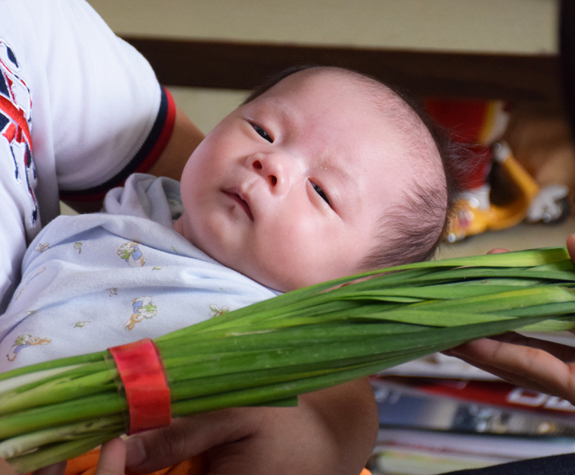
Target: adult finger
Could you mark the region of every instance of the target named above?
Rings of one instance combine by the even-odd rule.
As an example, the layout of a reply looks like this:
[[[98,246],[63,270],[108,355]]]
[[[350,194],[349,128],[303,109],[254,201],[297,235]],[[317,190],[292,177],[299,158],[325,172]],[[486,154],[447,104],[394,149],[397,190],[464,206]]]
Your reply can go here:
[[[522,386],[557,396],[575,402],[575,368],[569,365],[548,351],[533,346],[523,346],[493,339],[481,339],[452,349],[449,353],[467,362]],[[542,342],[541,346],[550,348],[552,352],[567,354],[575,351],[568,346],[558,350],[559,345]]]
[[[0,458],[0,474],[13,475],[17,475],[16,471],[7,463],[4,459]]]
[[[249,411],[254,408],[238,408],[211,412],[178,419],[174,420],[169,427],[136,435],[127,440],[127,450],[126,467],[135,472],[140,473],[152,472],[183,461],[205,452],[210,448],[248,437],[255,432],[258,422],[259,411],[252,411],[253,417],[241,417],[241,411]]]
[[[497,376],[510,383],[540,392],[548,392],[548,389],[539,382],[529,378],[525,375],[516,371],[503,368],[499,365],[487,363],[481,355],[486,351],[490,351],[494,352],[498,350],[488,350],[488,346],[495,346],[506,345],[507,343],[498,342],[487,338],[474,341],[460,346],[453,350],[449,350],[444,353],[458,358],[480,369]],[[479,352],[476,348],[480,348]]]
[[[45,467],[34,472],[33,475],[64,475],[66,467],[66,461],[62,462]],[[4,472],[0,471],[3,475]]]
[[[510,252],[506,249],[502,248],[495,248],[487,252],[487,254],[494,254]]]
[[[116,438],[108,442],[102,446],[100,457],[95,475],[123,475],[125,466],[126,454],[126,446],[124,441],[118,438]]]
[[[575,362],[575,347],[557,343],[551,340],[536,338],[518,333],[519,332],[510,332],[490,337],[490,339],[523,347],[528,347],[541,350],[550,354],[563,362]]]

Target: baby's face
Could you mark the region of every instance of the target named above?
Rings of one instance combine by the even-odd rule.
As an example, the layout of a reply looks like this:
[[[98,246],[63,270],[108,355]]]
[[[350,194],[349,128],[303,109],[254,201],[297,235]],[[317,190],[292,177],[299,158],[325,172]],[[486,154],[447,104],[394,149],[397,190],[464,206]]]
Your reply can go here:
[[[348,77],[336,73],[303,71],[290,76],[253,101],[235,110],[213,129],[190,157],[182,176],[182,196],[185,212],[174,228],[213,258],[265,285],[283,292],[357,272],[363,260],[377,243],[378,221],[403,195],[414,179],[406,167],[400,136],[392,122],[371,104],[369,95],[363,94]]]

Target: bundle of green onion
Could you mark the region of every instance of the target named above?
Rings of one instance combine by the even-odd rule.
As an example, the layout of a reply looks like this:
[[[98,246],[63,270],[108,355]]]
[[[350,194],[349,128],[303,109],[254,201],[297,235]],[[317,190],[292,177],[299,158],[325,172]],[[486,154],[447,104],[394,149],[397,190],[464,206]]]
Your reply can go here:
[[[288,293],[214,318],[156,339],[168,377],[173,416],[181,416],[235,406],[292,404],[297,395],[350,381],[470,340],[518,329],[533,331],[557,331],[575,328],[575,269],[564,248],[543,249],[412,264],[340,279]],[[118,371],[109,363],[108,351],[32,365],[0,375],[0,456],[6,459],[21,473],[75,456],[125,432],[126,399],[117,389]]]

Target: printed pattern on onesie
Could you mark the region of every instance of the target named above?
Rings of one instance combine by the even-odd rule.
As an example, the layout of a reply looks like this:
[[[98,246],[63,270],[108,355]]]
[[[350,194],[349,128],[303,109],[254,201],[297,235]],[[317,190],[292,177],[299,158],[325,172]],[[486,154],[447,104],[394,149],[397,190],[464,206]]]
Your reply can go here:
[[[6,358],[0,358],[0,372],[46,360],[104,350],[110,347],[146,338],[154,338],[241,307],[272,297],[277,293],[214,261],[200,251],[172,229],[143,218],[102,214],[58,217],[40,233],[30,248],[24,260],[26,272],[3,319],[11,330],[0,336],[0,351]]]

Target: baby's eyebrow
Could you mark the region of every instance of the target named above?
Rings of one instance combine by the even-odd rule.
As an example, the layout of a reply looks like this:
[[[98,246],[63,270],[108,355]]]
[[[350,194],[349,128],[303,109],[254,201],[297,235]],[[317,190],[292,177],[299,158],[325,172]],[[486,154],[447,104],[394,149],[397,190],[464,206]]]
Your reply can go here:
[[[332,153],[327,153],[320,159],[318,164],[320,169],[321,168],[329,170],[339,177],[341,180],[351,184],[355,186],[356,182],[353,176],[344,168],[335,162]]]
[[[276,99],[276,98],[271,97],[269,98],[261,98],[261,104],[266,112],[270,112],[277,116],[279,121],[283,127],[293,127],[297,125],[297,122],[286,109],[282,101]]]
[[[335,183],[339,185],[332,187],[328,186],[325,190],[330,197],[331,202],[338,214],[342,217],[348,217],[353,214],[356,209],[358,201],[357,198],[360,192],[360,188],[356,177],[349,172],[343,167],[343,163],[338,163],[331,153],[326,153],[319,161],[317,165],[319,169],[325,169],[328,175],[335,177]],[[354,196],[354,199],[347,199]]]

